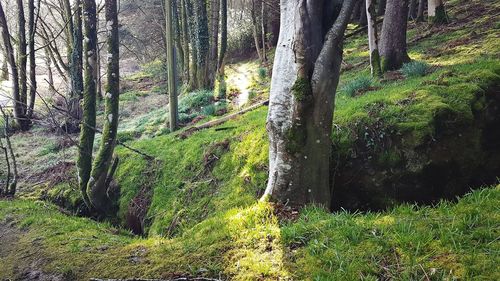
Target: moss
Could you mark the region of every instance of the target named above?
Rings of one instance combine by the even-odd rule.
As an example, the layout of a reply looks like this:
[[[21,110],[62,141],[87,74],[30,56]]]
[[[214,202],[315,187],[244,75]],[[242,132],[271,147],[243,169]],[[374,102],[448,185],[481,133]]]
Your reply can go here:
[[[372,76],[375,77],[382,77],[383,73],[382,72],[380,54],[379,56],[379,52],[376,48],[371,54],[370,58],[370,62],[372,69]]]
[[[295,82],[291,89],[292,93],[296,100],[301,102],[306,100],[312,96],[312,90],[310,82],[307,78],[298,77]]]
[[[291,154],[298,153],[303,149],[306,140],[306,136],[305,127],[301,126],[294,125],[286,131],[285,135],[286,141],[287,139],[286,146],[287,149]]]

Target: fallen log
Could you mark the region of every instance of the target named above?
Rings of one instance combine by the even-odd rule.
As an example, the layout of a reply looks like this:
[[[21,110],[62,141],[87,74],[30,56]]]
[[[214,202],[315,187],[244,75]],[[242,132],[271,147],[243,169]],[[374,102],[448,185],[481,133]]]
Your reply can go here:
[[[184,139],[188,137],[197,131],[213,127],[222,124],[243,114],[256,109],[262,106],[267,105],[269,104],[269,100],[265,100],[257,103],[249,107],[237,112],[230,114],[219,119],[213,120],[200,125],[196,125],[189,128],[179,133],[179,138]]]

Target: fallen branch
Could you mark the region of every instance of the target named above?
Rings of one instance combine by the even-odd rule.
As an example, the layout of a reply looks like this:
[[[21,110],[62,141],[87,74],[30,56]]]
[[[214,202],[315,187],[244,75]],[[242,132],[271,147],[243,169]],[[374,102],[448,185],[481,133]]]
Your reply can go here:
[[[257,103],[249,107],[237,112],[228,115],[219,119],[213,120],[200,125],[196,125],[189,128],[179,133],[179,138],[184,139],[188,137],[197,131],[213,127],[222,124],[243,114],[256,109],[262,106],[267,105],[269,104],[269,100],[265,100]]]

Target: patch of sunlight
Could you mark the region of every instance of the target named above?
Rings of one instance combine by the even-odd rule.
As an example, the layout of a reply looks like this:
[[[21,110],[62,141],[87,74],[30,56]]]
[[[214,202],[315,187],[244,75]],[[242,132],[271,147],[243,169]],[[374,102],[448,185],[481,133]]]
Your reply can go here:
[[[234,98],[234,103],[237,108],[241,108],[248,102],[250,95],[252,83],[257,72],[258,67],[259,67],[257,62],[253,61],[239,64],[228,65],[226,69],[226,74],[227,76],[226,83],[230,93],[235,92],[239,93],[235,99]]]
[[[234,245],[225,255],[228,273],[234,276],[234,280],[254,280],[262,278],[267,278],[285,280],[292,277],[285,266],[284,257],[285,252],[281,238],[281,231],[276,217],[273,213],[273,208],[271,204],[263,202],[258,202],[247,208],[234,210],[227,213],[226,220],[230,235]]]
[[[374,224],[378,226],[387,226],[394,225],[395,223],[395,218],[392,216],[386,215],[374,221]]]

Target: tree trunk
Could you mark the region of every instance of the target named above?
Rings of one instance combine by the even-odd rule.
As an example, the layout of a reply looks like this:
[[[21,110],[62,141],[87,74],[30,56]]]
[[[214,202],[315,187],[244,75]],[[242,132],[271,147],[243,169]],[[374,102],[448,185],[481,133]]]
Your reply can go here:
[[[380,44],[381,66],[383,71],[399,69],[402,65],[402,64],[410,61],[407,51],[406,39],[408,7],[408,0],[387,0],[387,4],[383,24]]]
[[[28,128],[28,124],[25,115],[25,103],[23,104],[21,100],[19,84],[19,74],[17,66],[15,59],[14,52],[11,41],[11,38],[2,4],[0,3],[0,23],[2,39],[9,66],[10,71],[10,79],[12,83],[12,95],[14,110],[14,117],[17,125],[20,129],[24,130]]]
[[[225,56],[227,48],[227,0],[221,0],[220,6],[221,28],[220,26],[221,32],[221,43],[218,63],[217,70],[217,81],[216,85],[217,85],[216,89],[217,99],[222,100],[226,99],[226,94],[225,71]]]
[[[83,43],[82,20],[81,1],[79,0],[75,0],[74,13],[73,43],[70,67],[70,75],[71,85],[68,109],[70,117],[69,123],[76,128],[82,117],[82,109],[80,105],[80,100],[83,99],[83,93],[84,89],[83,80]]]
[[[366,6],[366,2],[364,1],[360,1],[361,3],[361,8],[359,21],[359,25],[363,27],[367,25],[367,19]]]
[[[410,0],[409,13],[409,19],[415,20],[417,16],[417,1],[419,0]]]
[[[378,37],[376,23],[376,12],[375,1],[371,0],[366,0],[366,5],[365,3],[368,28],[368,37],[369,43],[370,59],[371,73],[372,77],[380,77],[382,74],[380,60],[380,55],[378,45]]]
[[[266,36],[267,32],[266,31],[266,27],[265,23],[266,21],[267,15],[265,7],[265,1],[263,0],[261,0],[261,28],[262,48],[262,53],[263,61],[266,65],[267,64],[267,60],[266,41]]]
[[[77,167],[79,176],[79,183],[83,198],[87,206],[92,209],[91,203],[87,193],[87,184],[93,185],[90,181],[95,181],[95,179],[90,179],[92,164],[92,156],[96,122],[96,115],[97,73],[97,35],[96,4],[94,0],[83,0],[83,16],[84,34],[85,38],[83,46],[84,62],[84,81],[83,104],[83,114],[82,123],[80,126],[80,143],[78,149]]]
[[[27,107],[27,91],[28,87],[27,82],[27,52],[26,29],[26,24],[24,12],[24,5],[22,0],[17,0],[18,16],[18,54],[17,52],[18,60],[19,76],[20,98],[20,102],[23,108],[23,115],[26,119]],[[22,130],[28,129],[27,126],[23,126]]]
[[[260,61],[263,62],[264,62],[264,58],[260,48],[259,37],[258,29],[259,29],[257,21],[256,6],[256,0],[252,0],[251,15],[253,31],[254,42],[257,53]]]
[[[107,39],[107,78],[106,93],[104,98],[105,104],[105,120],[99,150],[96,156],[87,189],[87,193],[93,208],[103,214],[108,214],[112,209],[113,204],[108,196],[108,188],[117,165],[116,158],[113,162],[113,154],[116,143],[117,130],[119,115],[119,96],[120,92],[119,87],[120,76],[119,71],[119,41],[117,0],[105,0],[105,12]]]
[[[178,11],[180,5],[176,4],[180,2],[173,0],[175,1],[171,1],[172,3],[171,12],[172,10],[172,15],[173,39],[175,44],[176,58],[176,62],[177,62],[175,67],[181,70],[181,72],[184,72],[185,65],[184,58],[184,52],[181,35],[181,26],[180,19]],[[165,46],[168,39],[166,37]]]
[[[185,85],[189,85],[190,75],[190,67],[189,52],[190,54],[189,45],[189,31],[186,7],[186,1],[188,0],[180,0],[182,1],[181,6],[181,19],[182,39],[182,43],[184,51],[184,70],[183,68],[184,74],[183,72],[184,81]]]
[[[418,22],[423,22],[424,20],[424,13],[425,7],[427,0],[419,0],[418,10],[416,20]]]
[[[194,12],[193,0],[184,0],[186,5],[186,13],[188,20],[189,34],[191,45],[191,54],[190,77],[190,81],[189,88],[190,90],[198,88],[198,58],[197,35],[197,27],[196,20],[197,22],[196,16]]]
[[[210,52],[209,77],[212,81],[211,82],[213,85],[213,81],[216,77],[217,68],[218,62],[218,50],[219,44],[218,46],[219,34],[219,21],[220,5],[219,0],[211,0],[211,4],[210,8],[211,12],[211,19],[210,23],[211,27],[210,34]]]
[[[209,56],[210,52],[209,37],[208,22],[206,4],[205,0],[195,0],[194,5],[196,23],[195,30],[196,38],[197,60],[197,83],[199,88],[206,89],[212,88],[209,77]]]
[[[270,140],[269,169],[269,181],[263,198],[293,205],[301,205],[309,203],[316,203],[329,208],[331,201],[330,174],[330,163],[332,144],[331,140],[332,122],[336,88],[338,84],[343,48],[343,35],[350,17],[355,0],[342,1],[341,8],[331,1],[299,0],[281,0],[281,32],[276,52],[273,72],[280,74],[272,77],[269,109],[267,125]]]
[[[429,0],[428,3],[428,19],[429,23],[434,24],[444,24],[448,23],[448,18],[445,9],[444,4],[442,0]]]
[[[35,46],[35,35],[36,31],[35,14],[35,9],[34,0],[28,0],[28,6],[29,18],[28,22],[29,30],[29,51],[30,73],[30,96],[27,117],[31,120],[33,116],[36,96],[37,89],[36,72]],[[39,13],[40,1],[38,1],[38,9],[37,13]]]
[[[169,119],[170,131],[173,132],[178,129],[178,108],[177,101],[176,68],[175,64],[174,41],[174,34],[172,24],[172,15],[173,13],[171,0],[166,0],[165,4],[166,8],[166,33],[167,55],[168,84],[170,117]]]
[[[383,16],[385,13],[386,5],[386,1],[388,0],[377,0],[377,15],[379,16]]]

